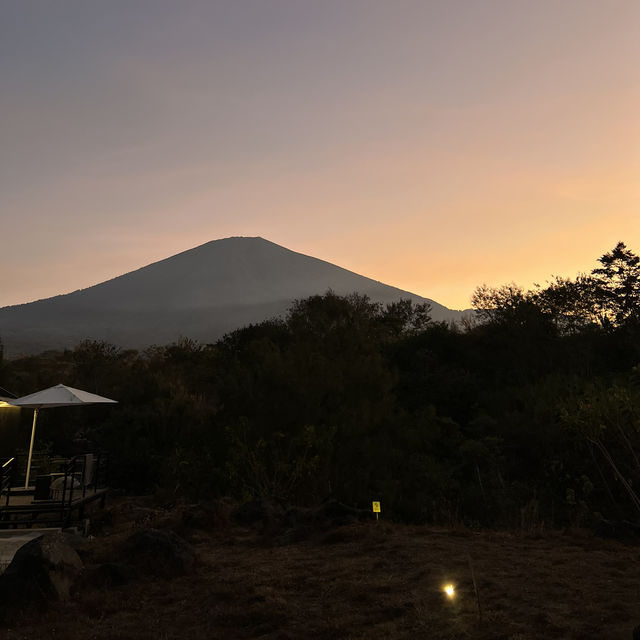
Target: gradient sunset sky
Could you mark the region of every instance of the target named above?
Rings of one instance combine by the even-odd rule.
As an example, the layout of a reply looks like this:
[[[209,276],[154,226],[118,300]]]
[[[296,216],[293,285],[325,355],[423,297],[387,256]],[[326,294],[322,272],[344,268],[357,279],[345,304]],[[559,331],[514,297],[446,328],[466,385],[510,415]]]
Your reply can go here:
[[[640,254],[640,2],[636,0],[201,0],[0,0],[0,203],[3,242],[0,254],[0,306],[25,302],[86,287],[214,239],[231,236],[259,236],[456,308],[466,308],[475,286],[514,281],[527,287],[556,275],[573,276],[594,267],[597,258],[621,240]]]

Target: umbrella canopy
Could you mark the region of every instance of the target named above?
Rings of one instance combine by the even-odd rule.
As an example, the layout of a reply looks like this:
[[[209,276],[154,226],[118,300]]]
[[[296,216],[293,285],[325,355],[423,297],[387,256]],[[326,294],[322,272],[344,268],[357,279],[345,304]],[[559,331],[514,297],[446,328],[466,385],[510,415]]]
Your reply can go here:
[[[34,409],[34,415],[25,482],[25,488],[27,488],[29,481],[32,455],[38,411],[43,408],[48,408],[89,404],[106,403],[117,403],[117,401],[84,391],[68,387],[62,384],[57,385],[11,401],[11,405]]]
[[[81,404],[110,403],[117,403],[117,401],[84,391],[69,387],[62,384],[57,385],[16,399],[9,400],[12,405],[35,409],[56,407],[63,406],[71,406]]]

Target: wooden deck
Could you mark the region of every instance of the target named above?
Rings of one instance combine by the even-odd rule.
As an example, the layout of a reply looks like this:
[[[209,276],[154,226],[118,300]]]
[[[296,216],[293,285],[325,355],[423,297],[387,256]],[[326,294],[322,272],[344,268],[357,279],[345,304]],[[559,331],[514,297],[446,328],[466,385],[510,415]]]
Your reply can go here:
[[[14,487],[10,482],[13,459],[9,460],[1,467],[2,471],[0,481],[0,530],[5,529],[44,527],[66,527],[84,523],[87,506],[93,503],[99,503],[100,509],[104,507],[108,490],[106,483],[106,459],[90,454],[77,456],[66,463],[63,472],[38,477],[33,487]]]
[[[6,495],[2,495],[2,503],[0,507],[0,529],[15,528],[50,527],[54,526],[67,527],[84,521],[87,505],[98,502],[101,509],[105,504],[108,489],[103,488],[63,500],[34,500],[32,495],[17,494],[9,496],[8,503]]]

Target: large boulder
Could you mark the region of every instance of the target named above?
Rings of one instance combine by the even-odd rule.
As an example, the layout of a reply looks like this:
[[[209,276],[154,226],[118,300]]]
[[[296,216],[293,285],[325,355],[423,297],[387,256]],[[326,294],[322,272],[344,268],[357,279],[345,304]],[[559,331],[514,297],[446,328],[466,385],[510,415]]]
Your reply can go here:
[[[0,577],[0,603],[27,608],[33,606],[43,607],[50,600],[65,600],[69,598],[72,586],[83,568],[83,564],[78,554],[69,543],[67,535],[60,533],[50,533],[35,538],[18,549],[8,567]]]
[[[230,522],[230,513],[235,509],[236,505],[228,499],[203,501],[193,504],[182,505],[181,522],[186,528],[210,531],[223,527],[227,527]]]
[[[107,563],[86,565],[76,584],[76,590],[83,590],[87,588],[97,588],[102,589],[107,588],[118,587],[128,583],[130,575],[130,568],[124,564],[112,562]]]
[[[128,563],[142,572],[169,578],[190,573],[194,568],[196,561],[196,553],[192,546],[171,530],[148,529],[134,533],[125,543],[125,552]]]

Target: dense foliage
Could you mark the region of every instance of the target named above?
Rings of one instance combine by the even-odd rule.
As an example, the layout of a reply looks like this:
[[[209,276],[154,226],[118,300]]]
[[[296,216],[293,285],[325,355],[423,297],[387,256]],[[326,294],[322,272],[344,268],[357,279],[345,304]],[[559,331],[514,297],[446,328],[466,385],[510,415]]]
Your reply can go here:
[[[379,499],[386,514],[402,520],[530,527],[596,524],[600,518],[637,520],[640,516],[640,362],[640,259],[620,242],[592,272],[526,291],[515,285],[477,289],[473,298],[476,314],[463,328],[430,321],[428,308],[405,301],[384,307],[358,295],[343,297],[330,293],[295,302],[287,317],[236,330],[215,344],[203,345],[188,340],[139,352],[88,341],[71,350],[0,361],[0,385],[22,394],[61,382],[120,400],[119,406],[42,411],[41,439],[56,450],[91,441],[110,450],[115,461],[113,483],[134,493],[159,488],[196,497],[231,494],[243,499],[262,495],[305,505],[333,497],[362,508]]]

